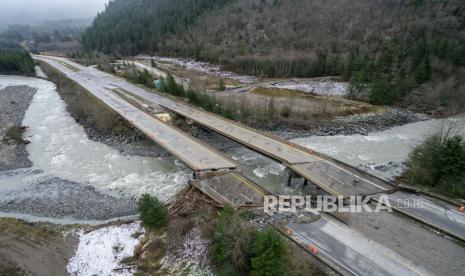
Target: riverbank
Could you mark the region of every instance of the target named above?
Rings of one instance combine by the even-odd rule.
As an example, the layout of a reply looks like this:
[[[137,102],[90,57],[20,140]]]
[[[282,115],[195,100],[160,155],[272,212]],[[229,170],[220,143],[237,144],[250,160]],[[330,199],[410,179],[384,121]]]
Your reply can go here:
[[[78,243],[78,238],[76,234],[76,226],[62,226],[44,223],[29,223],[14,219],[4,218],[0,218],[0,275],[9,275],[13,276],[34,275],[44,276],[51,275],[69,275],[66,268],[69,259],[73,256],[75,248]]]
[[[172,159],[162,160],[126,155],[97,143],[90,142],[80,127],[65,112],[65,106],[56,93],[54,85],[48,81],[32,78],[9,76],[1,76],[0,83],[3,88],[0,92],[0,108],[2,127],[12,125],[27,126],[24,134],[19,135],[20,139],[30,140],[30,145],[10,139],[2,141],[0,157],[2,161],[0,171],[0,211],[12,217],[31,217],[40,220],[51,220],[71,222],[102,221],[136,215],[136,196],[142,192],[154,192],[164,200],[174,195],[178,186],[186,185],[184,172],[173,163]]]
[[[335,119],[310,120],[302,124],[293,124],[289,125],[285,123],[271,129],[262,126],[262,130],[269,132],[272,134],[287,140],[305,137],[316,136],[354,135],[367,135],[374,132],[384,131],[393,127],[400,126],[411,123],[433,119],[425,114],[412,112],[408,110],[396,108],[385,108],[387,109],[376,113],[369,113],[333,118]]]

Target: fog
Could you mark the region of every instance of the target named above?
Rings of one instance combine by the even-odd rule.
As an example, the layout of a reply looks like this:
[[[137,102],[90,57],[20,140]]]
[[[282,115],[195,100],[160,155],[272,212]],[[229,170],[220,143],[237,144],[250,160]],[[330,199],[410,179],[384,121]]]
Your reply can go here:
[[[12,24],[29,24],[41,21],[67,19],[77,19],[94,17],[98,12],[104,10],[105,4],[110,0],[0,0],[0,27]]]

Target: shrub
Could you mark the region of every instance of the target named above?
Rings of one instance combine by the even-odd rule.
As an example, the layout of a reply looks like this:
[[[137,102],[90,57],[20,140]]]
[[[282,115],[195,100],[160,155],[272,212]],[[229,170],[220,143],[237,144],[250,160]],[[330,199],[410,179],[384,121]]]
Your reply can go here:
[[[22,50],[5,50],[0,47],[0,74],[17,74],[31,76],[35,75],[35,64],[31,56],[26,51]]]
[[[262,276],[284,275],[285,264],[286,262],[287,251],[285,243],[279,234],[272,227],[257,233],[252,248],[252,258],[251,262],[252,270],[250,275],[255,276]]]
[[[408,171],[406,175],[409,182],[412,184],[422,185],[431,187],[435,190],[452,196],[465,197],[465,142],[461,136],[445,137],[440,134],[435,134],[425,140],[425,142],[417,146],[410,154],[407,163]]]
[[[292,112],[292,108],[290,104],[286,104],[286,105],[282,107],[280,114],[283,117],[287,118],[291,116]]]
[[[218,88],[219,91],[225,91],[226,89],[225,84],[223,80],[224,79],[220,79],[219,85]]]
[[[138,210],[142,221],[144,225],[158,229],[166,225],[167,223],[168,211],[164,206],[157,198],[153,197],[148,194],[143,194],[141,198],[139,199],[138,204]]]
[[[252,229],[246,225],[232,208],[226,207],[221,212],[215,224],[212,242],[212,246],[213,260],[218,267],[221,275],[241,275],[246,274],[250,269],[250,251],[253,233]]]
[[[25,140],[23,140],[23,133],[24,133],[26,128],[16,125],[15,125],[8,128],[5,133],[4,138],[6,140],[10,139],[15,141],[16,142],[21,143],[25,143]]]
[[[164,91],[174,96],[179,97],[185,97],[186,95],[186,93],[182,85],[181,84],[177,84],[173,76],[172,75],[168,75],[166,79],[166,85]]]

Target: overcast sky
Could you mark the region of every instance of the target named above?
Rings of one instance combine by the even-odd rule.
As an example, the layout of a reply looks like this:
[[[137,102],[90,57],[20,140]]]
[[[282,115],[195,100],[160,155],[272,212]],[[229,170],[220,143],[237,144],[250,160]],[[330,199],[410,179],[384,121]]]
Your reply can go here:
[[[93,17],[100,11],[104,10],[105,4],[110,0],[0,0],[0,25],[17,24],[27,24],[47,20],[70,19],[76,19]]]

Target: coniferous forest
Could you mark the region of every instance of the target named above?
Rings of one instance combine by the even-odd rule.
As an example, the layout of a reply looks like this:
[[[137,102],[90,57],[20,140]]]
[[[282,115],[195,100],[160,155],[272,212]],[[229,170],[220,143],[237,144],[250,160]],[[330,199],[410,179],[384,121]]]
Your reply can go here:
[[[82,41],[85,51],[98,51],[119,56],[134,55],[139,53],[187,57],[223,64],[225,68],[236,72],[264,77],[305,77],[338,76],[351,83],[349,98],[364,98],[376,104],[416,105],[420,110],[426,106],[431,110],[446,110],[458,113],[465,104],[465,84],[463,79],[465,62],[465,2],[461,0],[271,0],[116,0],[109,3],[105,11],[98,15],[93,24],[83,35]]]

